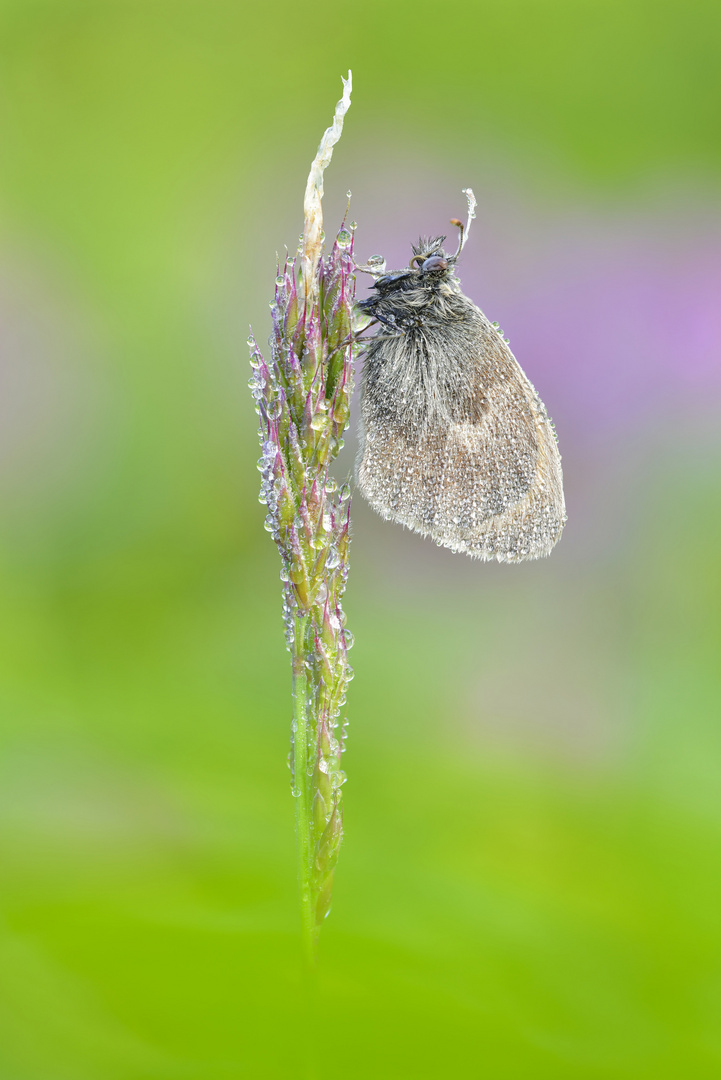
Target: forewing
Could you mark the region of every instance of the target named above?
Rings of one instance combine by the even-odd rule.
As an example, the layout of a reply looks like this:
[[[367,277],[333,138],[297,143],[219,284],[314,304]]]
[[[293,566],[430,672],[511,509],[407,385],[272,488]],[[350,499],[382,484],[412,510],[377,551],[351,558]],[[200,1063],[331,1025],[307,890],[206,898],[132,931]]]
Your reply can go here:
[[[497,330],[474,308],[474,333],[466,338],[467,354],[453,357],[444,371],[449,392],[421,422],[415,423],[408,416],[380,418],[374,410],[364,409],[362,447],[358,473],[360,488],[380,515],[403,524],[449,548],[482,559],[518,561],[548,554],[559,538],[565,519],[560,459],[554,431],[543,404]]]

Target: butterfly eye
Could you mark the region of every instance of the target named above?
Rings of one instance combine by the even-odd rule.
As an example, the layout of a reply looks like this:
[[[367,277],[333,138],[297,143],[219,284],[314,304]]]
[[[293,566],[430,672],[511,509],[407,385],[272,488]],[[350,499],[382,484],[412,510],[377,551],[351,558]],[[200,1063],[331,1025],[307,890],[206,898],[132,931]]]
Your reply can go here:
[[[433,255],[428,258],[422,263],[421,272],[425,273],[436,270],[446,270],[448,267],[448,260],[438,255]]]

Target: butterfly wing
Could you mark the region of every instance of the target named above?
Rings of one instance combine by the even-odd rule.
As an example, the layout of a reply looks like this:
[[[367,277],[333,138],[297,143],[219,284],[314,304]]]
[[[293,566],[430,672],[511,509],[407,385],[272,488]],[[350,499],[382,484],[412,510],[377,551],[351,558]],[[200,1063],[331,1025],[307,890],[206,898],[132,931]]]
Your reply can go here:
[[[466,316],[449,330],[448,325],[424,325],[421,333],[397,335],[380,340],[368,353],[362,388],[362,430],[357,479],[362,493],[384,518],[402,523],[442,545],[477,558],[511,562],[547,556],[559,538],[565,519],[561,466],[554,429],[543,404],[501,336],[469,299]]]

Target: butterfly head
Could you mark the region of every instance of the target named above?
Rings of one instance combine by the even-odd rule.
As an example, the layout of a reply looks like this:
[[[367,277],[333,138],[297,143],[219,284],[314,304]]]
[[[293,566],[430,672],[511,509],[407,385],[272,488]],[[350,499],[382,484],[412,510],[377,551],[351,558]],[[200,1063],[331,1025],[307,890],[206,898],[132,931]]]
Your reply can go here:
[[[420,276],[433,275],[446,275],[455,261],[454,257],[447,255],[442,246],[446,236],[441,236],[433,238],[420,238],[417,245],[412,245],[413,254],[409,265],[411,270],[415,270]]]
[[[456,218],[451,219],[451,224],[459,229],[459,241],[455,254],[447,254],[443,247],[446,236],[421,237],[416,245],[412,245],[413,253],[408,268],[386,273],[383,259],[373,256],[373,269],[370,264],[358,268],[373,274],[375,295],[359,302],[360,310],[378,317],[378,304],[392,295],[401,295],[407,292],[420,290],[431,298],[460,292],[460,284],[454,273],[455,266],[466,241],[470,224],[475,215],[476,201],[471,189],[464,189],[468,202],[468,221],[466,225]],[[417,306],[417,299],[412,306]]]
[[[455,257],[447,255],[442,246],[445,236],[431,238],[420,238],[417,244],[412,245],[413,255],[407,268],[382,275],[374,283],[374,287],[383,293],[389,290],[404,289],[427,285],[434,286],[452,276]]]

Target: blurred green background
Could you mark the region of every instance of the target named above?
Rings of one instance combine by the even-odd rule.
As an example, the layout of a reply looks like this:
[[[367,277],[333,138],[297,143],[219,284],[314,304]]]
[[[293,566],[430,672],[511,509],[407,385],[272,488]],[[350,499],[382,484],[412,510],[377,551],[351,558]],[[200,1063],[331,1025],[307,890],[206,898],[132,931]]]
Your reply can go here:
[[[298,1076],[299,986],[292,799],[288,790],[289,671],[281,633],[279,565],[257,501],[256,420],[247,388],[247,323],[265,340],[276,250],[296,244],[306,172],[350,65],[355,100],[326,182],[326,228],[338,223],[351,187],[358,253],[404,264],[418,232],[442,232],[471,184],[481,205],[462,268],[464,288],[503,328],[558,425],[570,519],[560,547],[543,563],[510,567],[473,564],[378,520],[356,499],[347,615],[354,634],[345,842],[323,942],[316,1036],[321,1078],[485,1077],[505,1080],[721,1076],[721,500],[721,183],[721,8],[715,1],[521,0],[339,4],[2,0],[0,4],[0,590],[0,1080],[213,1080]],[[352,470],[352,437],[340,473]]]

